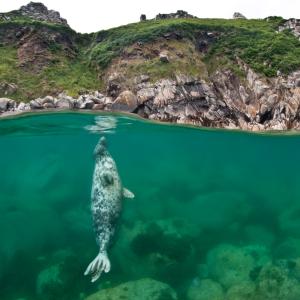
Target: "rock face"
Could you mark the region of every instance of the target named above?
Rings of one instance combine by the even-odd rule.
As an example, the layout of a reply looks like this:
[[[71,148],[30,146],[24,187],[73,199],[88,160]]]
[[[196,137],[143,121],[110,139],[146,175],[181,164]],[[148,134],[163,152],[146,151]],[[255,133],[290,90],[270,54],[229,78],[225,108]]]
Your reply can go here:
[[[86,298],[86,300],[105,300],[112,299],[135,300],[160,300],[165,299],[172,300],[176,300],[177,298],[175,291],[169,286],[161,282],[150,279],[140,279],[142,280],[134,281],[122,284],[114,288],[102,290]]]
[[[292,18],[292,19],[287,20],[284,24],[279,27],[279,31],[287,30],[287,29],[291,30],[294,35],[300,40],[300,19],[296,19]]]
[[[146,15],[144,14],[143,13],[140,17],[140,21],[146,21],[147,19]]]
[[[235,12],[233,15],[233,19],[246,19],[246,17],[242,14],[238,12]]]
[[[42,3],[35,2],[31,2],[27,5],[23,6],[20,8],[20,12],[23,16],[31,18],[35,20],[48,22],[51,23],[61,24],[66,25],[68,26],[67,22],[65,19],[61,18],[59,12],[52,10],[48,10],[46,6]]]
[[[175,13],[165,14],[158,14],[155,19],[158,20],[168,19],[179,18],[195,18],[195,16],[189,14],[185,11],[181,10],[179,10]]]

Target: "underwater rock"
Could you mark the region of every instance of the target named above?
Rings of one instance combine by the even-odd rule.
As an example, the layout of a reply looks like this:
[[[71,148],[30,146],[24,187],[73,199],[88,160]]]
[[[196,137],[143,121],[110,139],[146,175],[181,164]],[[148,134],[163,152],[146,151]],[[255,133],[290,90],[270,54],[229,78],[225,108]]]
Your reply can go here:
[[[167,284],[148,278],[135,281],[127,282],[113,288],[105,289],[98,292],[86,298],[86,300],[106,300],[110,299],[112,300],[116,299],[129,300],[164,300],[162,299],[171,300],[176,300],[177,296],[174,290]]]
[[[46,258],[54,263],[41,271],[38,275],[36,282],[36,292],[39,299],[47,300],[60,299],[66,299],[65,296],[66,291],[68,291],[68,295],[72,295],[75,299],[80,294],[80,290],[82,287],[78,284],[74,286],[74,282],[78,282],[82,275],[82,267],[79,262],[77,257],[73,251],[69,249],[62,249],[58,251],[53,253],[51,256]]]
[[[187,299],[190,300],[223,300],[224,298],[224,293],[222,287],[219,283],[212,281],[214,280],[207,279],[199,281],[198,279],[195,279],[192,284],[188,290],[187,295]]]
[[[168,278],[168,283],[173,284],[182,283],[181,280],[186,280],[186,276],[185,272],[192,273],[191,277],[196,274],[195,253],[192,243],[196,235],[196,227],[191,226],[186,220],[178,219],[167,219],[165,220],[157,220],[149,222],[136,222],[130,226],[122,225],[119,236],[114,253],[114,259],[119,267],[121,272],[126,273],[126,276],[132,275],[137,277],[146,276],[155,276],[155,278],[162,279]],[[129,266],[127,261],[133,262]]]
[[[300,286],[299,281],[289,275],[289,269],[284,265],[274,265],[270,263],[264,266],[261,271],[257,280],[258,281],[257,288],[257,294],[255,299],[260,300],[264,300],[268,299],[273,300],[291,300],[300,299]]]
[[[227,291],[225,299],[228,300],[253,300],[251,299],[255,300],[256,299],[252,296],[256,293],[255,292],[256,287],[254,283],[250,281],[245,281],[233,286]]]
[[[45,299],[51,299],[51,295],[50,294],[47,298],[48,291],[47,293],[48,290],[57,289],[61,289],[63,286],[63,282],[60,275],[61,271],[61,265],[57,264],[43,270],[39,273],[37,280],[36,289],[37,295],[41,296]]]
[[[261,268],[264,264],[270,260],[267,249],[261,246],[251,246],[239,248],[232,245],[222,244],[211,250],[208,254],[207,259],[208,276],[218,282],[226,288],[230,288],[232,286],[244,281],[248,281],[254,276],[256,277],[254,273]]]

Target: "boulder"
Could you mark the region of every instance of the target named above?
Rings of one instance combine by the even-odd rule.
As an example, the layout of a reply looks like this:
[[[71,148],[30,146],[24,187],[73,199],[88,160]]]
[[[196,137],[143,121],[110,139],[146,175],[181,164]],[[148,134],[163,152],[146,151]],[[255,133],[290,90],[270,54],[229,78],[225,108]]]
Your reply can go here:
[[[33,110],[39,109],[43,109],[43,106],[41,102],[40,103],[40,99],[34,99],[36,100],[32,100],[28,103],[30,104],[30,108]]]
[[[178,300],[177,296],[174,290],[167,284],[148,278],[135,281],[124,283],[113,288],[105,289],[95,293],[86,298],[86,300],[106,300],[110,299],[135,300],[161,300],[165,299],[172,300]]]
[[[130,91],[123,91],[117,98],[113,103],[111,108],[114,110],[124,111],[128,112],[132,112],[137,108],[138,104],[137,97]]]
[[[196,278],[192,283],[192,284],[188,290],[187,295],[187,299],[190,300],[224,300],[224,293],[221,285],[220,284],[209,279],[205,279],[200,281]]]
[[[70,109],[74,108],[74,104],[70,99],[66,98],[61,98],[56,101],[55,102],[55,107],[59,108],[60,109]]]
[[[141,14],[140,19],[141,23],[142,21],[146,21],[147,19],[147,18],[145,14]]]
[[[162,52],[159,54],[159,58],[161,62],[165,63],[169,63],[169,57],[167,52]]]
[[[155,89],[150,87],[151,88],[144,88],[138,91],[137,94],[138,103],[141,104],[142,104],[150,100],[153,100],[155,96]]]
[[[18,89],[18,86],[16,84],[12,83],[8,83],[4,82],[5,83],[0,83],[0,94],[7,96],[14,94]]]
[[[30,110],[30,104],[22,102],[18,104],[20,105],[17,106],[17,110],[19,111],[23,111]]]
[[[246,19],[246,17],[242,14],[238,12],[235,12],[233,15],[233,19]]]
[[[95,105],[94,101],[93,101],[89,99],[85,100],[80,106],[80,109],[93,109],[94,105]]]
[[[7,98],[0,98],[0,111],[5,112],[3,111],[7,111],[8,107],[8,105],[11,99]]]
[[[100,104],[95,104],[92,109],[95,110],[103,110],[105,107],[104,103],[98,103]]]

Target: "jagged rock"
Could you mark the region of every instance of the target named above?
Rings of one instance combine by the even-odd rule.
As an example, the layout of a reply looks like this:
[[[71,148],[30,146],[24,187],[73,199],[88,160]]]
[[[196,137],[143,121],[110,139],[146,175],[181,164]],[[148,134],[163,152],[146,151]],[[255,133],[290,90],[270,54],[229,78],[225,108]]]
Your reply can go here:
[[[45,97],[39,101],[40,103],[44,105],[47,104],[53,104],[54,107],[55,98],[54,100],[54,97],[50,96],[47,96]]]
[[[30,108],[33,110],[39,109],[43,109],[43,106],[41,102],[40,103],[40,99],[34,99],[36,100],[32,100],[28,103],[30,104]]]
[[[176,74],[176,78],[177,84],[182,85],[191,85],[195,83],[196,82],[196,78],[194,78],[194,77],[183,74]]]
[[[103,99],[103,103],[106,105],[112,104],[113,103],[113,99],[110,97],[104,97]]]
[[[115,97],[117,97],[121,90],[120,80],[121,82],[120,74],[116,73],[114,73],[110,75],[107,81],[107,87],[106,91],[108,96]]]
[[[167,52],[162,52],[159,54],[159,58],[161,62],[165,63],[169,63],[169,57]]]
[[[175,13],[165,14],[158,14],[155,19],[158,20],[170,19],[177,18],[195,18],[195,16],[189,14],[185,11],[181,10],[179,10]]]
[[[174,290],[168,285],[164,283],[151,279],[146,278],[140,280],[128,282],[120,285],[113,288],[101,290],[98,292],[86,298],[86,300],[105,300],[112,299],[135,300],[160,300],[164,299],[173,300],[177,300],[177,296]]]
[[[147,75],[143,74],[141,75],[136,77],[135,79],[135,83],[138,84],[145,83],[149,81],[150,79],[151,78]]]
[[[53,23],[68,25],[66,20],[60,17],[60,16],[59,12],[52,10],[48,10],[46,6],[42,3],[34,2],[30,2],[30,3],[26,5],[21,7],[19,11],[22,15],[39,21],[43,21]]]
[[[279,26],[279,32],[283,31],[284,30],[291,30],[294,35],[300,40],[300,19],[297,19],[294,18],[287,20],[283,25]]]
[[[147,19],[146,15],[144,14],[143,13],[140,17],[140,21],[143,22],[141,21],[146,21]]]
[[[138,104],[137,97],[130,91],[123,91],[113,103],[111,108],[114,110],[118,110],[132,112],[137,108]]]
[[[138,91],[137,94],[138,103],[141,104],[145,103],[146,102],[154,99],[155,95],[155,91],[154,87],[150,87],[148,88],[144,88]]]
[[[20,102],[18,106],[17,107],[17,111],[23,111],[30,110],[30,105],[28,103]]]
[[[155,98],[154,99],[154,104],[160,107],[164,105],[168,104],[174,101],[176,97],[176,91],[177,93],[176,85],[175,81],[169,80],[162,80],[157,83],[157,94]]]
[[[4,112],[7,111],[8,107],[8,105],[11,99],[7,98],[0,98],[0,112]]]
[[[18,90],[18,86],[16,84],[12,83],[8,83],[4,82],[5,83],[0,83],[0,95],[8,96],[13,94]]]
[[[95,104],[92,109],[95,110],[103,110],[105,108],[105,104],[103,103],[98,103],[100,104]]]
[[[55,107],[59,108],[60,109],[70,109],[74,108],[74,106],[73,101],[69,98],[60,98],[55,101]]]
[[[92,99],[88,99],[86,100],[80,105],[80,109],[93,109],[94,105],[95,105],[94,101],[90,100]]]
[[[242,14],[238,12],[235,12],[233,15],[233,19],[246,19],[246,17]]]

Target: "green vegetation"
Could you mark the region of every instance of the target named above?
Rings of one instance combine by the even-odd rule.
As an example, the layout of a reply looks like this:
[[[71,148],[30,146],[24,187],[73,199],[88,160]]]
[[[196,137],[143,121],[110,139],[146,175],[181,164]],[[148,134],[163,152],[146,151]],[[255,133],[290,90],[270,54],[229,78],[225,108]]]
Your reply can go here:
[[[277,33],[278,26],[285,20],[279,17],[273,17],[266,20],[235,20],[213,19],[183,19],[153,20],[136,23],[90,34],[79,34],[70,28],[63,25],[46,23],[28,19],[14,12],[11,20],[0,20],[0,83],[4,82],[17,84],[19,88],[15,94],[9,96],[16,99],[28,100],[41,95],[54,94],[61,91],[65,91],[74,96],[81,90],[94,90],[103,88],[103,79],[107,74],[108,70],[116,67],[112,62],[122,56],[131,47],[137,43],[144,45],[152,43],[171,45],[177,41],[161,39],[165,34],[176,33],[183,37],[183,42],[178,41],[174,48],[172,61],[168,64],[162,63],[157,56],[143,61],[136,59],[134,63],[128,63],[123,69],[128,78],[145,73],[149,74],[152,81],[165,77],[172,77],[176,72],[187,73],[205,78],[207,69],[210,74],[219,68],[226,68],[232,70],[241,77],[245,76],[236,64],[236,57],[241,58],[256,71],[269,77],[275,76],[279,69],[285,75],[300,67],[300,42],[288,31]],[[19,30],[29,27],[37,34],[42,33],[40,37],[44,38],[50,59],[39,72],[35,72],[29,68],[20,67],[18,58],[19,40],[15,37]],[[196,50],[202,32],[211,32],[214,36],[206,52],[202,54]],[[54,39],[51,41],[46,37],[56,33],[62,34],[64,41]],[[71,56],[65,49],[65,41],[70,44],[74,52]],[[183,57],[176,57],[177,49],[183,53]],[[13,35],[7,39],[8,34]]]
[[[244,60],[255,70],[268,76],[274,76],[278,70],[286,74],[296,69],[300,66],[300,43],[290,32],[285,32],[277,33],[278,26],[283,22],[282,18],[277,17],[273,17],[268,20],[235,20],[213,19],[174,19],[142,22],[116,28],[94,34],[94,44],[90,52],[90,58],[93,63],[101,69],[105,68],[111,63],[112,59],[120,55],[125,48],[130,45],[137,42],[145,43],[150,42],[167,33],[174,32],[178,32],[184,37],[196,42],[197,34],[202,31],[212,32],[216,32],[220,34],[210,49],[206,61],[214,60],[216,56],[225,56],[232,61],[237,55]]]
[[[19,87],[17,92],[12,95],[9,95],[10,98],[17,99],[21,99],[24,101],[38,97],[42,95],[53,94],[63,91],[65,91],[69,94],[75,96],[82,90],[94,90],[99,89],[100,83],[96,71],[88,67],[84,55],[79,53],[77,57],[73,59],[62,56],[44,69],[39,73],[34,73],[22,68],[18,67],[17,50],[16,48],[8,46],[9,47],[0,47],[0,82],[15,83]]]

